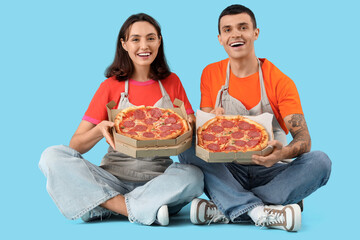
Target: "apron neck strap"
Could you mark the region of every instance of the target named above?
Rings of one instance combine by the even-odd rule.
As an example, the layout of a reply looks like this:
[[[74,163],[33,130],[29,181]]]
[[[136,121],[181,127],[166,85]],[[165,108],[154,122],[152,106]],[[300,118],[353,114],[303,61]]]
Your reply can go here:
[[[160,80],[158,80],[159,85],[162,95],[163,96],[167,95],[166,91],[162,84]]]
[[[126,80],[125,83],[125,89],[124,90],[126,98],[128,95],[129,81],[129,80]]]

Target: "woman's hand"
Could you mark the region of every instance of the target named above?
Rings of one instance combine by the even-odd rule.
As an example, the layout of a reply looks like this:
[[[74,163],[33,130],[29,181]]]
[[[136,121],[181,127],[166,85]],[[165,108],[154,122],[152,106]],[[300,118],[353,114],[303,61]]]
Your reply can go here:
[[[188,118],[187,119],[192,128],[194,129],[196,121],[196,118],[194,114],[188,114]]]
[[[105,138],[107,143],[114,149],[115,149],[115,146],[113,137],[111,133],[111,129],[114,125],[114,123],[109,121],[102,121],[96,126],[100,131]]]

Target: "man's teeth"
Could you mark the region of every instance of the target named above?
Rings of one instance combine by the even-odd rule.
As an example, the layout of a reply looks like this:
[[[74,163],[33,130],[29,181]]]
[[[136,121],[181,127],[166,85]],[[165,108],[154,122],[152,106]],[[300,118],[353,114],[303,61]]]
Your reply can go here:
[[[242,42],[236,42],[229,45],[232,47],[236,47],[244,45],[244,43]]]
[[[150,56],[150,53],[140,53],[137,55],[142,56]]]

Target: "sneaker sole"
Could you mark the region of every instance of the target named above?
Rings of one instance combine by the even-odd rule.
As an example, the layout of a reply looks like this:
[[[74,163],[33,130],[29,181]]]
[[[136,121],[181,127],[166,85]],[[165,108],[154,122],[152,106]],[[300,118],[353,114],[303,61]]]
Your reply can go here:
[[[163,205],[159,210],[157,216],[157,223],[162,226],[167,226],[169,223],[169,214],[168,207],[167,205]],[[159,221],[159,219],[161,219],[164,221]],[[167,210],[164,211],[164,209],[165,209]],[[161,208],[162,210],[160,210]]]
[[[301,226],[302,217],[301,214],[301,209],[299,205],[297,204],[291,204],[290,206],[293,208],[294,212],[294,225],[292,229],[288,231],[292,231],[295,232],[299,230],[300,230]],[[296,219],[295,216],[298,216]]]
[[[198,203],[202,200],[200,199],[196,198],[192,200],[190,210],[190,219],[193,224],[198,225],[202,225],[206,223],[204,222],[199,222],[197,215],[198,209],[197,210]]]

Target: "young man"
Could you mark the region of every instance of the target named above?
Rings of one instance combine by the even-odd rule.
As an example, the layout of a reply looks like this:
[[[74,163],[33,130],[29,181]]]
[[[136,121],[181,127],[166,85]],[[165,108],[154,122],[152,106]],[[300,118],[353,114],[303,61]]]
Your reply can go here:
[[[193,224],[240,222],[252,220],[257,226],[263,226],[291,231],[298,231],[301,226],[301,210],[298,203],[317,189],[327,183],[331,169],[331,161],[325,153],[317,151],[311,153],[311,140],[303,113],[298,93],[294,82],[266,59],[258,59],[255,54],[254,43],[259,35],[254,14],[251,10],[241,5],[233,5],[226,8],[220,15],[218,25],[219,32],[218,39],[230,58],[208,65],[203,71],[201,79],[201,110],[218,114],[243,115],[258,115],[264,112],[274,114],[273,122],[274,140],[268,143],[274,147],[273,152],[266,156],[252,156],[253,165],[243,165],[232,163],[208,163],[195,156],[194,147],[179,156],[180,162],[193,164],[201,168],[204,174],[206,195],[212,200],[196,199],[192,200],[190,217]],[[294,139],[287,146],[286,135],[289,131]]]

